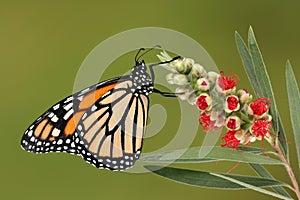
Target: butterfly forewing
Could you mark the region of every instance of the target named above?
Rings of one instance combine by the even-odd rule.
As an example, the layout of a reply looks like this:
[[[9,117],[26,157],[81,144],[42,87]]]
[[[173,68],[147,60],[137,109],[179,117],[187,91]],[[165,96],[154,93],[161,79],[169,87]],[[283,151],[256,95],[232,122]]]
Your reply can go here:
[[[139,157],[141,151],[147,118],[148,106],[148,96],[141,93],[134,93],[132,88],[133,82],[127,75],[126,77],[112,79],[92,86],[64,99],[53,106],[40,117],[26,130],[21,142],[21,146],[28,151],[37,153],[58,152],[65,152],[80,155],[88,162],[100,168],[105,168],[115,170],[122,170],[131,167]]]

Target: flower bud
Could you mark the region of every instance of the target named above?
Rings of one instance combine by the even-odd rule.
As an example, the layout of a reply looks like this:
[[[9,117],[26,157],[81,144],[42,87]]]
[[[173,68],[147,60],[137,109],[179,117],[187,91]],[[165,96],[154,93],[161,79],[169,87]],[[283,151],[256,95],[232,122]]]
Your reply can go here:
[[[209,71],[207,74],[207,77],[209,81],[213,83],[216,82],[216,81],[219,77],[220,75],[217,73],[213,71]]]
[[[196,101],[196,96],[194,92],[192,92],[187,99],[188,103],[192,105],[195,105]]]
[[[194,65],[193,63],[192,70],[192,75],[194,75],[196,77],[204,77],[206,76],[206,72],[204,68],[204,67],[197,63],[195,63]]]
[[[186,75],[182,74],[174,74],[173,80],[174,84],[179,85],[183,85],[187,84],[188,81]]]
[[[179,87],[175,89],[176,96],[180,99],[183,100],[187,100],[190,95],[190,90],[187,88],[183,87]]]
[[[219,117],[216,119],[215,126],[218,128],[223,127],[225,123],[225,117],[221,114],[217,116]]]
[[[240,108],[239,100],[237,96],[233,95],[229,95],[226,99],[224,107],[226,113],[231,113],[231,112],[239,110]]]
[[[269,114],[265,114],[263,117],[263,119],[269,122],[273,121],[272,120],[272,116]]]
[[[211,119],[211,115],[210,114],[212,113],[208,112],[202,112],[198,119],[199,122],[202,127],[203,127],[205,133],[206,132],[207,132],[209,127],[214,127],[214,122],[215,124],[214,120]]]
[[[241,121],[239,117],[235,116],[229,116],[226,120],[226,128],[230,130],[238,130],[240,129]]]
[[[236,132],[234,136],[240,141],[240,144],[244,144],[245,145],[249,143],[253,142],[257,139],[256,138],[250,135],[249,132],[245,133],[245,131],[241,129],[237,131]]]
[[[162,53],[161,51],[159,55],[156,56],[163,62],[168,61],[172,59],[172,58],[166,51],[162,51]]]
[[[237,94],[240,100],[240,102],[244,104],[245,103],[247,103],[251,101],[252,99],[252,95],[250,94],[249,93],[246,89],[240,89],[242,90],[238,90]]]
[[[206,93],[202,93],[197,99],[196,104],[201,111],[206,111],[204,110],[209,111],[212,107],[212,100],[210,96]]]
[[[166,79],[169,84],[174,84],[174,73],[170,73],[166,75]]]
[[[187,67],[182,60],[178,60],[173,63],[172,62],[172,66],[176,69],[175,70],[180,73],[185,73]]]
[[[195,86],[195,88],[196,90],[205,91],[209,90],[210,86],[209,81],[205,78],[201,78],[197,80]]]
[[[193,66],[194,64],[195,63],[193,59],[189,58],[185,58],[184,57],[183,62],[190,70]]]

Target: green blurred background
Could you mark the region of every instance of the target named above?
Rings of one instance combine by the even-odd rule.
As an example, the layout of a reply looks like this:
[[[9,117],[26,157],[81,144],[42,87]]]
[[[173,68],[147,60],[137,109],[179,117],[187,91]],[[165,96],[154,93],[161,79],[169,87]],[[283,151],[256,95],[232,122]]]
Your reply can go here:
[[[239,199],[272,199],[274,198],[252,191],[226,191],[198,188],[176,183],[151,174],[133,174],[96,169],[84,162],[81,158],[65,154],[34,155],[23,151],[19,145],[20,139],[27,126],[45,110],[54,103],[72,92],[74,79],[82,61],[95,46],[110,36],[129,29],[148,26],[169,28],[184,33],[199,42],[208,51],[219,67],[226,70],[230,69],[241,77],[240,88],[250,88],[249,82],[243,69],[234,41],[234,31],[237,30],[245,39],[249,25],[252,25],[265,60],[289,140],[293,143],[292,132],[290,124],[285,83],[285,61],[290,58],[299,85],[300,81],[300,41],[299,37],[300,33],[300,1],[258,0],[247,1],[219,0],[202,1],[198,0],[172,1],[58,1],[6,1],[0,0],[0,25],[1,107],[1,133],[0,146],[1,150],[0,199],[146,199],[218,199],[222,198]],[[168,142],[176,128],[171,126],[177,115],[173,116],[160,134],[145,141],[145,150],[151,150]],[[132,66],[132,55],[119,58],[110,68],[103,79],[120,75],[119,65],[123,65],[124,72]],[[232,167],[232,163],[221,162],[202,165],[180,165],[184,167],[215,171],[226,171]],[[176,102],[153,95],[151,102],[158,101],[173,113],[171,105]],[[278,174],[277,179],[288,182],[287,175],[281,167],[268,167],[272,172]],[[241,165],[231,173],[255,174],[245,165]],[[291,149],[291,161],[295,169],[298,169],[294,149]],[[193,144],[198,145],[203,137],[201,131]]]

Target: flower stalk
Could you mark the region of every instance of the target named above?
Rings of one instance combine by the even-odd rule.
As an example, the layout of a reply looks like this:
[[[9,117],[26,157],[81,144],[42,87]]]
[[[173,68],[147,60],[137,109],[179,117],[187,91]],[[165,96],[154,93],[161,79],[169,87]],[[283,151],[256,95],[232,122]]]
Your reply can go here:
[[[300,200],[300,195],[299,186],[297,181],[290,164],[288,160],[285,157],[282,151],[278,145],[276,144],[274,144],[273,146],[274,150],[275,148],[276,154],[281,161],[282,161],[289,176],[293,186],[293,189],[296,195],[298,200]]]

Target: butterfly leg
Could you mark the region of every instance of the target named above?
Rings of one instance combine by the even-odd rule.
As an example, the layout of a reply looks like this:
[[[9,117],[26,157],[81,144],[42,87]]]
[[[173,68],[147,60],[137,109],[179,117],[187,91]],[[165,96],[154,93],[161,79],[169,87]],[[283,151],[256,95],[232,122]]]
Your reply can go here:
[[[177,97],[178,94],[184,94],[182,93],[177,93],[163,92],[159,90],[154,88],[153,91],[155,93],[157,93],[165,97]]]
[[[176,60],[182,58],[179,56],[177,56],[168,61],[158,63],[149,65],[149,68],[152,80],[154,81],[155,79],[155,75],[153,69],[154,66],[157,66],[161,64],[165,64],[170,63]]]

